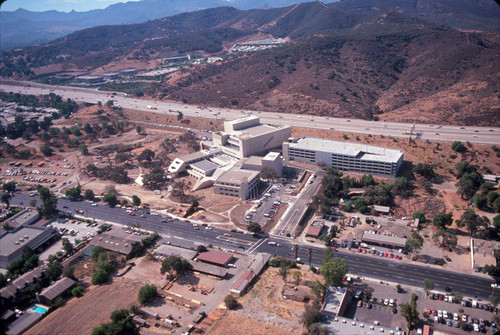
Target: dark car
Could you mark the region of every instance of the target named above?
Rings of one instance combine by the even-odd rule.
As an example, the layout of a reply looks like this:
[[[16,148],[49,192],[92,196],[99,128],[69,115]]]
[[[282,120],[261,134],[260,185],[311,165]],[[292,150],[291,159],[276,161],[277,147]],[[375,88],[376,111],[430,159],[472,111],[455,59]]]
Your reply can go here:
[[[372,304],[370,303],[367,304],[367,309],[371,309],[372,308]]]

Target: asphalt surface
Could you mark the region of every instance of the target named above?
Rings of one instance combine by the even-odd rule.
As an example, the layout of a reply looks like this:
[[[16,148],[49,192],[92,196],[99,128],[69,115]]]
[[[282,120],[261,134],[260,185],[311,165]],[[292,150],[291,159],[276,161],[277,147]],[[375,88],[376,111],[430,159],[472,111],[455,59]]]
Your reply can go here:
[[[124,208],[111,208],[102,204],[94,206],[88,202],[73,202],[61,197],[58,201],[58,208],[62,211],[71,211],[74,215],[76,209],[82,209],[85,217],[138,227],[145,230],[154,231],[167,236],[172,236],[194,242],[214,245],[220,247],[247,253],[264,252],[290,259],[296,258],[292,249],[293,242],[285,238],[264,236],[260,239],[251,235],[219,229],[215,227],[211,230],[207,230],[202,225],[198,231],[193,228],[193,223],[203,223],[199,221],[184,222],[181,217],[173,222],[161,222],[168,219],[164,216],[154,215],[135,210],[135,216],[129,216]],[[459,273],[417,264],[409,264],[393,259],[380,258],[376,256],[341,250],[336,252],[331,251],[335,257],[344,258],[347,262],[350,273],[357,276],[419,287],[423,287],[423,279],[430,279],[434,281],[436,290],[444,292],[446,287],[450,287],[454,291],[460,291],[465,296],[482,298],[488,300],[492,293],[491,285],[495,281],[486,277]],[[14,205],[27,204],[33,199],[40,201],[37,196],[31,198],[28,194],[16,193],[10,203]],[[323,258],[324,248],[312,247],[311,265],[320,266]],[[298,256],[304,263],[308,263],[307,245],[299,245]],[[499,295],[500,291],[494,294]]]
[[[104,104],[107,100],[113,100],[115,104],[129,109],[175,115],[181,111],[185,116],[229,120],[240,118],[248,114],[258,115],[263,123],[300,127],[333,130],[342,132],[389,136],[407,138],[412,134],[414,139],[418,132],[420,139],[436,141],[467,141],[474,143],[497,145],[500,141],[500,128],[488,127],[463,127],[457,126],[416,124],[412,133],[412,124],[391,122],[380,122],[352,119],[334,118],[284,113],[276,113],[252,111],[247,110],[196,106],[179,103],[148,100],[144,99],[130,98],[126,94],[118,92],[114,95],[110,92],[98,91],[94,89],[78,88],[74,87],[45,85],[32,82],[19,82],[11,80],[5,80],[0,87],[3,91],[38,95],[52,92],[65,98],[69,98],[78,101],[93,103],[100,101]]]

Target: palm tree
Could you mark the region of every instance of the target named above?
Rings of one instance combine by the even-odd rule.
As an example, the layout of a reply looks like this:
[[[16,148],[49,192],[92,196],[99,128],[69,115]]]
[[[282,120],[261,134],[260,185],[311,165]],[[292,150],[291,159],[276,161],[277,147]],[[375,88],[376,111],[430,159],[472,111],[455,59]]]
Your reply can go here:
[[[307,248],[307,252],[308,256],[309,266],[311,266],[312,254],[312,248]]]
[[[294,244],[292,248],[295,254],[295,259],[299,258],[298,257],[298,252],[299,248],[298,244]]]

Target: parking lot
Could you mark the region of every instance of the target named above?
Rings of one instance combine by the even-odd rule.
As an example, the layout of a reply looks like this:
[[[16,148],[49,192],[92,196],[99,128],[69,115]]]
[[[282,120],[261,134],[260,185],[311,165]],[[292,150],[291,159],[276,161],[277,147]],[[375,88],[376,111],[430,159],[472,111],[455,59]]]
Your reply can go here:
[[[48,227],[52,227],[57,229],[63,237],[67,238],[73,245],[79,241],[95,236],[97,232],[98,223],[86,223],[79,220],[71,219],[60,219],[49,224]]]
[[[273,218],[281,205],[284,198],[288,198],[284,196],[290,189],[290,187],[295,188],[296,186],[292,184],[286,186],[278,183],[272,185],[265,191],[263,195],[256,203],[246,214],[241,223],[247,223],[254,222],[258,223],[262,226],[264,226],[267,220]]]

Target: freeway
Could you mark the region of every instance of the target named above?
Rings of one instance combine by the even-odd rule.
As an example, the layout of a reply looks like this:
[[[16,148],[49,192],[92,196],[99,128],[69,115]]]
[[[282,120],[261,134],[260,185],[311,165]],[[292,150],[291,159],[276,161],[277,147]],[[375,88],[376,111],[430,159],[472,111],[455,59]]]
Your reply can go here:
[[[442,141],[467,141],[473,143],[496,145],[500,142],[500,128],[488,127],[466,127],[443,125],[434,125],[416,124],[412,131],[413,125],[408,123],[373,121],[355,119],[335,118],[293,114],[289,113],[277,113],[253,111],[247,110],[197,106],[174,102],[156,101],[129,97],[123,93],[116,93],[84,88],[45,85],[32,82],[22,82],[10,80],[4,80],[0,87],[4,91],[35,95],[52,93],[78,101],[93,103],[100,101],[104,103],[109,100],[113,100],[115,104],[130,109],[158,113],[175,115],[181,111],[185,116],[229,120],[252,114],[259,116],[262,123],[268,123],[280,126],[288,126],[332,130],[342,132],[389,136],[407,138],[412,134],[423,140]]]
[[[84,210],[83,216],[115,223],[138,226],[142,229],[157,232],[165,236],[173,236],[197,243],[212,244],[226,249],[244,251],[248,254],[259,252],[265,252],[293,260],[295,256],[292,250],[293,242],[286,238],[265,236],[259,239],[249,234],[231,232],[229,237],[223,234],[228,234],[227,230],[219,229],[215,227],[211,230],[202,229],[198,230],[193,229],[192,224],[179,219],[172,222],[161,222],[167,217],[143,213],[144,217],[137,216],[142,214],[139,210],[135,212],[136,216],[131,216],[126,213],[125,209],[108,207],[100,204],[93,206],[88,202],[74,202],[61,198],[58,202],[58,208],[63,211],[70,211],[74,214],[76,209]],[[436,290],[444,292],[445,287],[449,287],[454,291],[460,291],[464,296],[481,298],[487,300],[492,293],[491,284],[495,282],[488,277],[447,271],[439,268],[389,259],[342,250],[335,252],[331,251],[335,257],[343,257],[347,262],[350,273],[356,276],[392,282],[419,287],[423,287],[423,279],[430,279],[434,281]],[[39,202],[39,198],[17,192],[11,200],[11,204],[15,205],[28,204],[33,198]],[[320,266],[323,258],[324,248],[312,247],[311,265]],[[299,244],[298,256],[307,263],[308,257],[307,250],[308,246]]]

